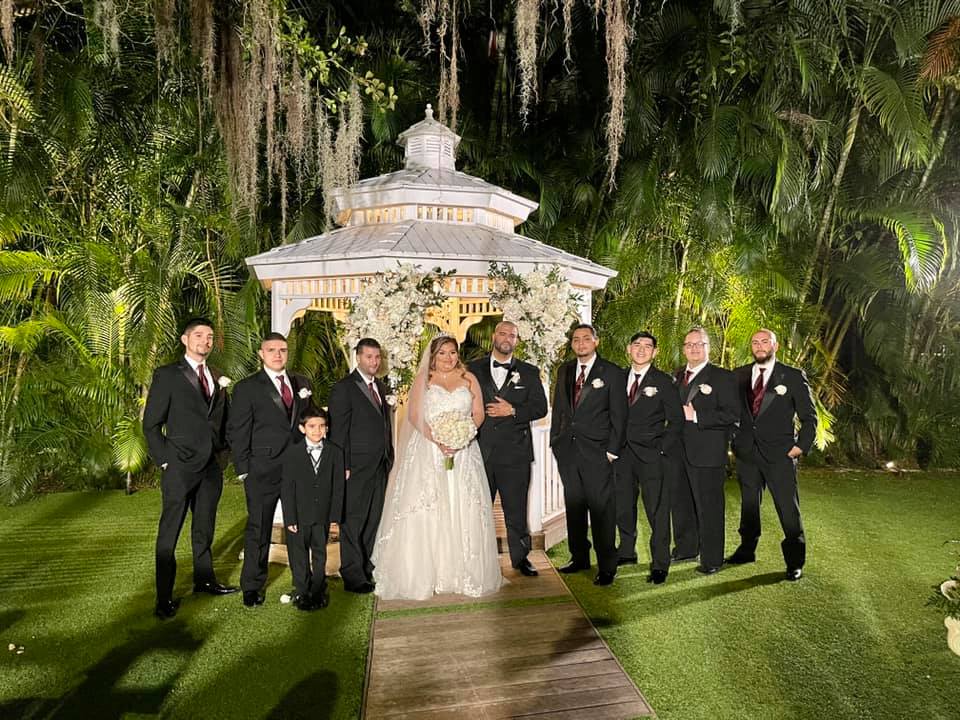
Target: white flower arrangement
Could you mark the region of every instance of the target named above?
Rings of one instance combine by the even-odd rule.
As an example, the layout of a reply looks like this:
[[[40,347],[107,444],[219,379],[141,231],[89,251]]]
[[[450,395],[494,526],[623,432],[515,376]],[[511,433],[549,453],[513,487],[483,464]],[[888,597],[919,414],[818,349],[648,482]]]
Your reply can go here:
[[[388,406],[393,407],[397,406],[398,399],[396,394],[387,394],[384,399]]]
[[[513,371],[511,374],[508,383],[515,385],[520,382],[520,375],[519,371]]]
[[[457,450],[466,447],[476,434],[477,429],[471,417],[458,412],[446,412],[438,415],[428,424],[435,440],[452,449]],[[448,456],[443,459],[446,470],[454,469],[454,460],[452,456]]]
[[[591,386],[595,389],[599,389],[605,386],[605,384],[602,379],[596,378],[591,382]]]
[[[705,384],[700,384],[698,388],[700,393],[704,395],[710,395],[713,390],[712,386]]]
[[[490,296],[491,303],[503,313],[503,319],[515,323],[518,328],[520,338],[527,355],[540,367],[546,369],[553,363],[557,354],[568,342],[567,332],[571,324],[579,318],[579,298],[557,265],[546,271],[538,267],[522,277],[506,264],[491,263],[489,274],[492,279],[499,281]]]
[[[658,388],[651,386],[647,386],[642,389],[643,394],[647,397],[654,397],[658,392]]]
[[[787,393],[787,389],[784,385],[780,384],[776,386],[775,385],[774,390],[777,395],[782,396]]]
[[[428,309],[440,306],[446,298],[443,288],[444,280],[450,273],[442,273],[439,268],[427,273],[420,272],[419,267],[411,264],[399,264],[398,269],[376,274],[367,282],[357,297],[353,299],[350,310],[343,324],[343,340],[349,348],[354,348],[361,338],[368,337],[376,339],[382,346],[390,384],[402,393],[408,388],[416,371],[419,343],[425,328],[424,317]]]
[[[225,389],[233,383],[232,379],[224,375],[222,375],[218,378],[217,383],[219,387]]]
[[[306,388],[301,388],[298,392],[298,396],[302,399],[306,399],[312,396],[312,391]]]

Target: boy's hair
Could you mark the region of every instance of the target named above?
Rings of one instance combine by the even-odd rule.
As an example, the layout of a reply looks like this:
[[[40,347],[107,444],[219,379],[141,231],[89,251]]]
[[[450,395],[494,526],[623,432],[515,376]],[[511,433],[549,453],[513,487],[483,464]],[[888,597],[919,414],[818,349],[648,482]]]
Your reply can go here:
[[[298,420],[300,425],[305,425],[308,420],[312,418],[323,418],[329,425],[329,414],[325,409],[319,408],[312,403],[310,403],[300,412]]]

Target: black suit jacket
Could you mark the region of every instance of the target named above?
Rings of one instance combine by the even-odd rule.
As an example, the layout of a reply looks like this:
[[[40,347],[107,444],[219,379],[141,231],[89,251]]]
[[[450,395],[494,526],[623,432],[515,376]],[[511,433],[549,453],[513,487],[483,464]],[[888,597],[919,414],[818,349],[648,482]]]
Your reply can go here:
[[[634,403],[628,406],[626,433],[626,446],[643,462],[653,462],[662,455],[674,455],[679,451],[680,441],[684,420],[679,394],[672,376],[651,365],[644,376]],[[631,378],[631,371],[628,367],[624,372]]]
[[[734,438],[733,447],[736,457],[748,460],[753,458],[755,452],[768,462],[781,461],[795,444],[807,455],[812,447],[817,429],[817,415],[809,383],[803,371],[776,361],[765,387],[758,415],[754,419],[751,408],[752,376],[753,364],[742,366],[735,371],[738,383],[741,415],[739,426]],[[799,419],[800,429],[796,431],[795,418]]]
[[[392,410],[386,401],[389,391],[384,382],[378,377],[375,381],[382,403],[382,408],[376,406],[359,371],[355,370],[334,385],[329,398],[330,426],[330,438],[343,449],[346,470],[351,470],[355,467],[376,467],[381,461],[385,462],[388,474],[393,463],[394,453],[392,438]]]
[[[560,366],[555,387],[551,426],[551,446],[559,465],[569,465],[580,459],[593,463],[609,463],[605,454],[619,455],[625,443],[627,404],[625,388],[626,378],[621,368],[597,355],[594,363],[582,389],[579,403],[575,409],[573,403],[574,386],[579,369],[577,359],[569,361]]]
[[[220,374],[208,365],[214,384],[212,399],[208,404],[202,394],[197,375],[185,359],[156,369],[149,389],[143,416],[143,428],[151,457],[157,465],[168,464],[192,471],[201,471],[208,463],[212,455],[226,447],[225,431],[229,406],[229,399],[225,390],[219,387]]]
[[[697,414],[697,423],[685,420],[682,435],[684,454],[688,463],[695,467],[724,467],[728,462],[727,448],[740,416],[736,382],[733,373],[709,362],[692,379],[685,391],[682,385],[685,368],[681,368],[676,375],[681,404],[691,403]]]
[[[515,410],[515,416],[499,417],[486,417],[478,430],[478,443],[485,463],[493,461],[499,464],[519,464],[532,462],[534,457],[530,423],[545,416],[547,412],[547,399],[540,377],[539,369],[533,365],[514,358],[507,372],[507,377],[502,387],[498,389],[491,374],[490,354],[470,363],[469,369],[478,379],[482,393],[484,405],[493,402],[497,396],[511,404]]]
[[[233,393],[231,413],[227,428],[236,471],[239,475],[246,474],[278,483],[280,479],[280,459],[283,452],[292,440],[302,437],[298,425],[298,417],[300,412],[310,400],[300,397],[300,390],[312,390],[311,382],[304,376],[286,370],[293,395],[293,405],[289,417],[276,383],[265,370],[261,370],[237,383]]]
[[[345,473],[342,449],[328,439],[324,440],[318,471],[314,473],[312,462],[306,448],[306,440],[302,437],[288,445],[282,456],[281,501],[285,526],[293,525],[306,526],[313,524],[327,526],[332,522],[342,522],[345,484]]]

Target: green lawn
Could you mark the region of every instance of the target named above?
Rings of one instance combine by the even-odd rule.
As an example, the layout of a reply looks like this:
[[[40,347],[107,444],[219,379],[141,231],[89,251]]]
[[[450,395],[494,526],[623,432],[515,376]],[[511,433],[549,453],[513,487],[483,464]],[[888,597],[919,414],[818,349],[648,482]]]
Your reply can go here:
[[[809,549],[805,574],[799,583],[782,582],[781,533],[769,495],[764,497],[763,531],[757,564],[728,568],[706,579],[695,574],[693,563],[673,567],[666,585],[655,587],[645,582],[646,566],[621,571],[613,589],[595,588],[585,572],[567,581],[573,592],[662,720],[823,718],[960,718],[960,659],[947,649],[942,618],[925,604],[933,585],[953,573],[959,546],[943,544],[960,536],[960,475],[801,471],[801,501]],[[727,552],[736,548],[740,496],[734,482],[727,483]],[[566,547],[558,546],[550,554],[556,564],[567,561]]]
[[[942,618],[924,604],[933,584],[951,574],[958,548],[943,543],[960,535],[960,474],[835,473],[806,471],[802,477],[802,502],[810,546],[806,576],[797,584],[780,582],[779,529],[767,497],[759,563],[696,578],[691,564],[677,566],[663,587],[645,584],[646,567],[623,570],[613,588],[594,589],[587,573],[570,578],[570,587],[662,719],[793,718],[956,718],[960,704],[960,659],[947,651]],[[272,573],[266,606],[255,611],[244,610],[238,597],[193,597],[190,590],[188,537],[181,538],[179,593],[186,599],[175,621],[160,623],[153,618],[153,543],[160,493],[146,490],[129,498],[119,493],[72,493],[47,496],[18,507],[0,509],[0,717],[110,717],[354,718],[359,710],[372,599],[347,594],[334,582],[330,608],[310,615],[279,604],[279,595],[290,588],[289,572],[277,566]],[[237,583],[244,512],[242,490],[231,485],[222,500],[215,562],[221,579]],[[737,505],[733,483],[728,488],[728,550],[734,549]],[[26,647],[22,656],[3,650],[9,642]],[[562,545],[550,553],[556,563],[567,559]]]

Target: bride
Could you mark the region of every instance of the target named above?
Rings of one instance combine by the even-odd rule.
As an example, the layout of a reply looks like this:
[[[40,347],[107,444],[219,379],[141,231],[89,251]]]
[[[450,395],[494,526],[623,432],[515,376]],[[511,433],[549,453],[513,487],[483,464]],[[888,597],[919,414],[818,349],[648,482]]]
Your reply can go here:
[[[382,520],[372,555],[377,596],[387,599],[429,599],[433,594],[456,593],[476,597],[497,591],[502,583],[489,490],[481,454],[474,438],[461,450],[450,449],[434,439],[429,424],[441,414],[454,412],[470,418],[476,427],[485,419],[481,392],[477,379],[460,363],[456,339],[441,335],[431,342],[409,393],[407,422],[401,429],[400,454],[388,491]],[[453,456],[453,470],[446,470],[445,459]]]

